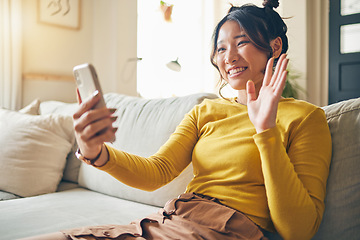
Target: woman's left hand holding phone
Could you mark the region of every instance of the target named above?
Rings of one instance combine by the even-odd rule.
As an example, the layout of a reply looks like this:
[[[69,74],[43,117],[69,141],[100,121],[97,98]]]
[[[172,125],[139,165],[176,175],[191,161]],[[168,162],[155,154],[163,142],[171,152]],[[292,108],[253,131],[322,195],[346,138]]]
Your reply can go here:
[[[105,165],[109,158],[108,153],[105,149],[104,142],[109,142],[114,141],[117,128],[113,128],[112,123],[117,119],[112,115],[117,109],[102,108],[94,109],[95,104],[100,100],[100,93],[96,90],[92,97],[83,102],[81,99],[78,89],[77,94],[79,105],[80,103],[78,110],[73,115],[75,135],[82,156],[87,159],[97,159],[94,163],[95,166],[101,166]]]

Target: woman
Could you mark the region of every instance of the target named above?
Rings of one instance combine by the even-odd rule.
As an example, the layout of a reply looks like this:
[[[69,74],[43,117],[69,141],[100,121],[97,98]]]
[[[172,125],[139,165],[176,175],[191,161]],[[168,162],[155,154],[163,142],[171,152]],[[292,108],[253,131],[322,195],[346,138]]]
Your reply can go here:
[[[281,18],[273,9],[279,5],[277,0],[264,1],[264,9],[249,4],[241,7],[232,7],[227,15],[217,25],[214,34],[211,61],[218,70],[223,80],[238,92],[237,98],[229,99],[206,100],[189,112],[165,145],[155,154],[148,158],[139,157],[111,148],[103,143],[114,139],[116,129],[112,128],[112,111],[106,108],[97,110],[91,109],[99,99],[98,95],[80,105],[79,109],[74,115],[76,137],[78,142],[80,159],[90,160],[91,164],[107,172],[128,185],[146,190],[154,190],[166,184],[174,178],[192,161],[194,169],[194,177],[187,187],[186,192],[178,198],[168,202],[162,211],[127,226],[107,227],[107,235],[100,235],[87,228],[70,230],[58,235],[59,239],[99,239],[94,236],[112,239],[265,239],[263,232],[277,232],[285,239],[310,239],[316,232],[323,216],[325,192],[331,154],[331,139],[324,113],[321,109],[302,101],[280,98],[286,79],[286,69],[288,62],[285,53],[287,49],[286,25]],[[273,73],[274,61],[277,67]]]

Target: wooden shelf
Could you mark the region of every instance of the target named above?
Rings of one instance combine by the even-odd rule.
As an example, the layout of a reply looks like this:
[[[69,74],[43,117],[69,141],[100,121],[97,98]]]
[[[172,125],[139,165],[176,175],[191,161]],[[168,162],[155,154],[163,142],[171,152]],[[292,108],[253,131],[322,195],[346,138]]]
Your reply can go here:
[[[27,74],[23,74],[23,80],[33,80],[50,81],[70,81],[74,82],[75,80],[73,76],[67,75],[57,75],[49,74],[31,73],[25,73]]]

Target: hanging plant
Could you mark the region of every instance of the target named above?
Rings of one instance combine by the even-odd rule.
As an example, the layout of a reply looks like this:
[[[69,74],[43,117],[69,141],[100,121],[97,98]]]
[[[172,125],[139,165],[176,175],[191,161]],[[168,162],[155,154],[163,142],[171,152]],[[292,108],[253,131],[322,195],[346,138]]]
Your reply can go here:
[[[171,16],[172,14],[173,4],[169,4],[163,1],[160,1],[160,8],[163,14],[164,18],[165,21],[170,22],[172,21]]]

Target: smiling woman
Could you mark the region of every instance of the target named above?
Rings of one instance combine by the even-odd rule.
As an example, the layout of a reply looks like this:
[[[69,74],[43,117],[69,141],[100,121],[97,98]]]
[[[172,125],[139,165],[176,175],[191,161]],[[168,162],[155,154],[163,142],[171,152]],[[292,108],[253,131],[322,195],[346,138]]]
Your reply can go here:
[[[288,60],[285,53],[287,49],[286,26],[279,14],[273,10],[279,5],[279,0],[265,0],[262,8],[251,4],[238,7],[231,7],[228,14],[219,22],[214,31],[212,60],[224,80],[228,82],[238,94],[238,98],[228,99],[206,99],[187,113],[175,131],[158,151],[151,156],[143,157],[118,149],[108,144],[115,136],[117,129],[113,127],[114,109],[107,108],[93,109],[101,97],[97,94],[81,103],[73,116],[75,136],[79,147],[78,154],[80,160],[86,159],[95,167],[106,172],[127,185],[147,191],[153,191],[171,182],[192,162],[193,168],[193,175],[182,195],[167,202],[161,211],[128,225],[104,226],[98,229],[89,227],[62,231],[70,239],[92,239],[94,235],[100,238],[125,239],[205,239],[209,240],[226,239],[241,239],[264,240],[269,232],[277,232],[284,240],[311,239],[320,226],[324,210],[324,202],[331,155],[331,138],[324,111],[318,107],[303,101],[280,98],[286,80]],[[185,45],[196,53],[196,44]],[[185,38],[191,43],[196,42],[188,33]],[[159,136],[150,134],[146,140],[151,141]],[[201,65],[196,65],[194,70],[199,70]]]
[[[257,92],[262,84],[262,77],[266,68],[258,69],[259,66],[265,66],[265,62],[271,57],[275,57],[275,65],[281,53],[286,53],[288,46],[288,40],[286,35],[287,27],[278,14],[266,7],[263,11],[267,13],[266,18],[255,17],[250,20],[246,13],[234,11],[238,8],[233,6],[229,11],[229,15],[222,20],[216,27],[213,38],[213,48],[211,58],[211,62],[219,71],[221,79],[225,81],[219,91],[220,96],[222,96],[221,92],[222,88],[228,84],[235,90],[241,90],[237,87],[233,87],[234,82],[230,80],[237,76],[243,75],[244,79],[239,85],[243,90],[247,80],[252,80],[257,86]],[[250,61],[256,65],[248,66],[247,58],[253,58],[253,54],[264,57],[263,61]],[[262,10],[255,9],[247,11],[255,16],[262,16]],[[230,39],[233,41],[223,42],[226,38]],[[225,31],[225,29],[234,29],[231,31]],[[224,33],[230,34],[230,36],[224,35]],[[278,3],[277,5],[273,7],[278,7]],[[218,39],[215,43],[215,39]]]

